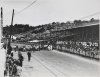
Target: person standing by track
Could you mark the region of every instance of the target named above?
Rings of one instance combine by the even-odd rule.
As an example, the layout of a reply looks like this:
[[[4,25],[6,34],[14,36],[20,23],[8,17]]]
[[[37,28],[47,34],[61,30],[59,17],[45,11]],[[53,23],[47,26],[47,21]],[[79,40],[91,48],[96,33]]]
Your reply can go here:
[[[20,63],[21,68],[23,65],[23,61],[24,59],[21,52],[19,55],[19,59],[17,59],[21,62]]]
[[[31,51],[28,51],[27,53],[28,59],[29,63],[31,59]]]

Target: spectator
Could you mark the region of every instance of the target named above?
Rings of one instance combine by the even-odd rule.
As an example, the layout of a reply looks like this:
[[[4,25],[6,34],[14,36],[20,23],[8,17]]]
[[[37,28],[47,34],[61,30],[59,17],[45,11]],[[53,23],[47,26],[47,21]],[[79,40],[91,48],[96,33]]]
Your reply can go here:
[[[11,51],[11,57],[13,57],[13,52],[15,51]]]
[[[19,55],[20,66],[22,67],[24,58],[23,57],[21,53]]]
[[[26,49],[24,45],[23,50],[23,52],[26,52]]]
[[[10,55],[12,50],[12,48],[10,44],[11,43],[8,43],[7,54]]]
[[[31,52],[29,50],[27,53],[28,57],[28,61],[32,60],[31,59]]]

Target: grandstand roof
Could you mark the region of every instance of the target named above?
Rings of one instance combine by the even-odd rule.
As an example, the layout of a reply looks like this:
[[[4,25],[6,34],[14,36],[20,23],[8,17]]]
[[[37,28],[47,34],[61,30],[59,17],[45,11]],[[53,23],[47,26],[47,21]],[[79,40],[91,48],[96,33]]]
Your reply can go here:
[[[71,26],[66,28],[66,25],[65,27],[61,26],[63,27],[58,27],[54,29],[50,30],[53,31],[58,31],[70,29],[83,27],[91,26],[96,25],[100,25],[100,20],[95,20],[95,21],[84,23],[79,24],[75,25],[75,24]]]

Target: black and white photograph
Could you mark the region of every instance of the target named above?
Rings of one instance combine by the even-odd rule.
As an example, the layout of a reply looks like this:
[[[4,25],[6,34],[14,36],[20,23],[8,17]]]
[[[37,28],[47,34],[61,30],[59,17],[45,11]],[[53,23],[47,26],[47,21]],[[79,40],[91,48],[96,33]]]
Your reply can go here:
[[[0,0],[0,77],[100,77],[100,39],[99,35],[100,31],[100,0]]]

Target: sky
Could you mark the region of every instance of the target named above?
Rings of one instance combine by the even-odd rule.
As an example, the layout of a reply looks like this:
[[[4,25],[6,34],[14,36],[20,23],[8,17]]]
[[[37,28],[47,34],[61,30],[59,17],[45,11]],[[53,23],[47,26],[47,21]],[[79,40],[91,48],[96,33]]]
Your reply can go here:
[[[3,9],[3,20],[4,26],[9,25],[11,24],[12,10],[14,9],[15,14],[14,16],[14,20],[13,24],[29,24],[31,26],[36,26],[44,24],[46,24],[54,22],[61,22],[74,21],[76,18],[77,20],[83,18],[83,20],[85,20],[93,18],[99,19],[100,15],[100,0],[36,0],[37,1],[35,3],[26,9],[24,10],[23,9],[28,6],[33,2],[36,1],[34,0],[0,0],[0,7],[4,8]],[[93,14],[96,13],[98,14],[89,17],[85,17]],[[21,11],[22,9],[23,11]]]

